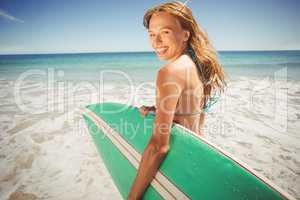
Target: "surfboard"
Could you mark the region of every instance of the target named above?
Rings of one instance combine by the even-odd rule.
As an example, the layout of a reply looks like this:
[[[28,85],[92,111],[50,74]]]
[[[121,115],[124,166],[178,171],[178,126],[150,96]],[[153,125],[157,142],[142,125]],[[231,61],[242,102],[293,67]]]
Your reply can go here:
[[[174,124],[171,129],[170,144],[170,149],[167,155],[155,177],[145,192],[143,198],[152,200],[165,199],[192,199],[215,200],[225,199],[236,200],[277,200],[288,199],[292,200],[295,199],[267,179],[253,171],[251,168],[211,142],[204,138],[178,124]],[[120,193],[124,199],[126,199],[136,175],[139,164],[143,153],[152,135],[152,126],[155,116],[151,114],[144,118],[141,117],[138,108],[129,105],[125,105],[117,103],[102,103],[85,106],[81,111],[89,132],[101,156],[104,163]]]

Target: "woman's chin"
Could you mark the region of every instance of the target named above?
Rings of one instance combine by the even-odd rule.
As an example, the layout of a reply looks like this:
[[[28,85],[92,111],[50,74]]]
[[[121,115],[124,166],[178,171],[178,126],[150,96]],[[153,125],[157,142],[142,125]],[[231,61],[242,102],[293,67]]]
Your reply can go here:
[[[168,60],[168,56],[166,55],[161,55],[156,53],[156,54],[158,58],[159,59],[164,61]]]

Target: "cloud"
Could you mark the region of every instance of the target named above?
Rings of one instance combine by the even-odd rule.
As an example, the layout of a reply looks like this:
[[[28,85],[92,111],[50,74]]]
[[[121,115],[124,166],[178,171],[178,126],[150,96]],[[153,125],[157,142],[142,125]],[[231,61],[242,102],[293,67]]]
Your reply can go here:
[[[1,9],[0,10],[0,18],[1,18],[11,21],[22,23],[24,23],[24,21],[13,16],[5,11]]]

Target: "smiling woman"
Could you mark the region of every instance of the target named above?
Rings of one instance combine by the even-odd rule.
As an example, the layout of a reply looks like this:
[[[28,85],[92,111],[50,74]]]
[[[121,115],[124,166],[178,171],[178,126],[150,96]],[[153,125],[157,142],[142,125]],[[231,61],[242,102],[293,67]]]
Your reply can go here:
[[[190,32],[186,30],[183,30],[178,20],[175,20],[173,16],[166,12],[158,12],[153,14],[148,30],[151,43],[152,46],[159,58],[163,60],[167,60],[171,62],[177,59],[187,47],[187,41],[189,37]]]
[[[144,26],[148,29],[151,46],[155,51],[159,59],[169,62],[160,69],[157,75],[156,88],[156,106],[150,109],[145,107],[139,108],[143,117],[149,110],[154,110],[156,114],[153,130],[153,134],[143,154],[136,178],[129,194],[128,199],[140,199],[149,184],[157,172],[161,163],[165,158],[170,148],[169,144],[170,132],[173,121],[174,121],[202,136],[201,128],[204,122],[204,109],[209,102],[213,92],[222,91],[225,86],[225,76],[222,68],[218,61],[216,52],[209,41],[207,36],[200,28],[194,18],[191,10],[182,3],[178,2],[172,2],[157,6],[147,11],[144,17]]]
[[[166,4],[152,8],[144,15],[144,26],[148,29],[151,45],[155,51],[159,59],[165,60],[169,61],[169,65],[163,67],[161,71],[168,69],[174,73],[176,77],[183,81],[183,89],[181,94],[178,99],[178,103],[174,115],[174,121],[179,123],[196,132],[200,133],[200,129],[204,124],[204,114],[203,109],[206,110],[212,104],[213,96],[217,91],[222,91],[225,85],[225,76],[222,68],[218,60],[216,51],[212,46],[207,35],[199,26],[192,15],[192,11],[180,2]],[[180,81],[173,80],[173,84],[178,90]],[[186,117],[192,114],[197,114],[192,117],[188,118]],[[176,76],[176,74],[182,76]]]

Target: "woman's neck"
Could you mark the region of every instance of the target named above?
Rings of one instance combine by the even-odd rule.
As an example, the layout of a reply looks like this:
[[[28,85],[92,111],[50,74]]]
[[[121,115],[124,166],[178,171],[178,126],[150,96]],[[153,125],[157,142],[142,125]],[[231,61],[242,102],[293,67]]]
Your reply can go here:
[[[182,55],[186,52],[187,48],[187,44],[184,44],[180,49],[176,55],[167,61],[170,63],[175,61],[176,60]]]

